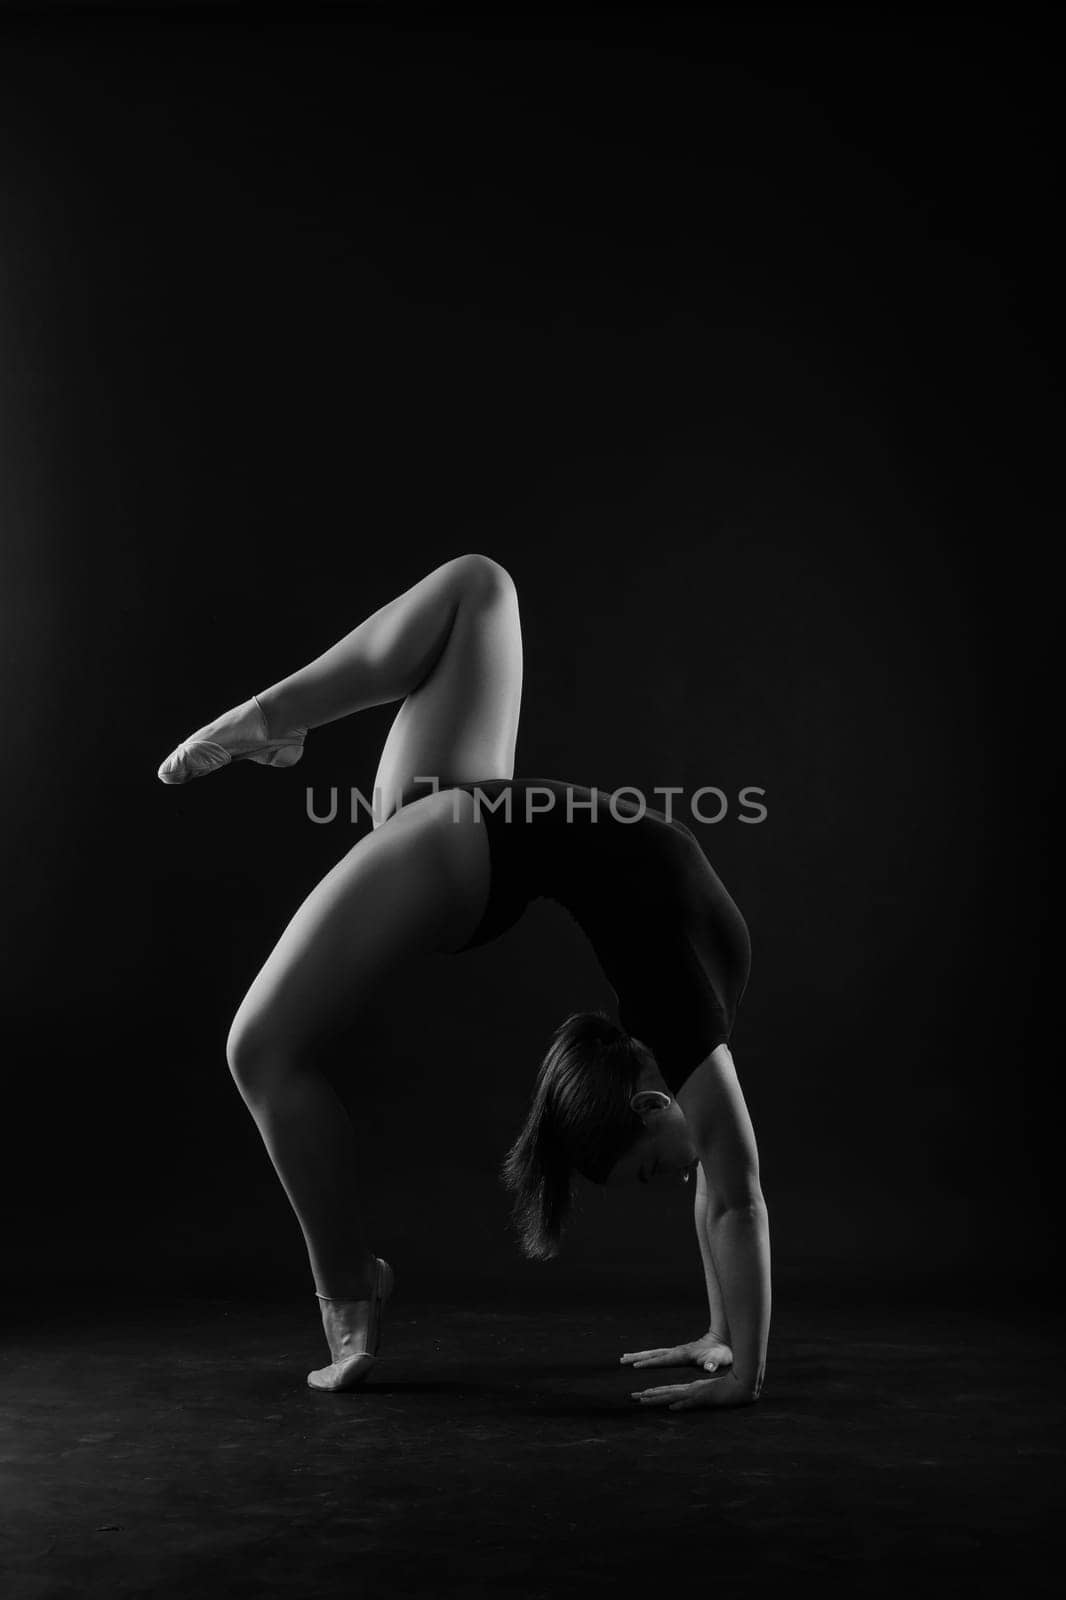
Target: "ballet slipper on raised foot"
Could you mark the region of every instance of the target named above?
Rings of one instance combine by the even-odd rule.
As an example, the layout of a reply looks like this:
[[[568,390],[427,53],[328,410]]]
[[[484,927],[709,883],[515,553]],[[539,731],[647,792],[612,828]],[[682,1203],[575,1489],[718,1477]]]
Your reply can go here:
[[[269,739],[265,715],[255,695],[188,737],[160,765],[157,776],[165,784],[179,784],[214,771],[234,761],[244,759],[274,767],[290,767],[302,757],[306,729],[295,729],[279,739]]]
[[[307,1384],[314,1389],[335,1392],[354,1388],[364,1381],[376,1365],[382,1309],[391,1296],[395,1281],[391,1265],[379,1258],[375,1258],[375,1279],[370,1302],[336,1300],[318,1293],[317,1298],[323,1303],[324,1319],[333,1362],[328,1366],[307,1374]],[[363,1321],[358,1312],[366,1307],[364,1336],[359,1325]],[[346,1321],[356,1325],[351,1332],[344,1328]],[[352,1348],[360,1343],[364,1344],[362,1349]]]

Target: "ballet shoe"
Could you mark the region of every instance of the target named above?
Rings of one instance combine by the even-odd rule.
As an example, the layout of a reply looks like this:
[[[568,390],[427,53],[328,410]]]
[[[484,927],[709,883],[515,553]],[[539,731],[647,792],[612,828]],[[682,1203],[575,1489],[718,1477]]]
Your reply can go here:
[[[378,1361],[377,1350],[380,1338],[380,1329],[382,1308],[391,1297],[395,1282],[393,1270],[387,1262],[375,1257],[375,1282],[370,1300],[365,1351],[343,1356],[326,1367],[307,1374],[307,1384],[317,1390],[335,1392],[354,1388],[368,1377]],[[329,1296],[317,1295],[318,1300],[334,1303]]]
[[[243,759],[274,767],[290,767],[302,758],[306,729],[295,729],[282,739],[270,740],[267,736],[266,718],[254,694],[251,699],[189,736],[160,765],[157,776],[165,784],[180,784],[214,771],[234,761]]]

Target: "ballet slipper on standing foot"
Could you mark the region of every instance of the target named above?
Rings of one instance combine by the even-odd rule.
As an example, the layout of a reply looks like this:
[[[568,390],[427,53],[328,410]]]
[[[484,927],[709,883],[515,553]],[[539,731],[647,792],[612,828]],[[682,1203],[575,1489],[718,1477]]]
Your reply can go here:
[[[308,1373],[307,1382],[311,1388],[328,1391],[339,1391],[355,1387],[366,1379],[376,1364],[382,1309],[391,1296],[394,1285],[394,1275],[391,1266],[381,1258],[375,1258],[375,1276],[371,1299],[367,1301],[346,1301],[318,1295],[322,1308],[323,1324],[333,1360],[329,1366]]]
[[[184,740],[164,761],[158,769],[158,778],[166,784],[180,784],[213,771],[242,758],[273,767],[289,767],[300,761],[307,729],[293,729],[280,738],[271,738],[265,714],[254,694],[249,700],[225,713]]]

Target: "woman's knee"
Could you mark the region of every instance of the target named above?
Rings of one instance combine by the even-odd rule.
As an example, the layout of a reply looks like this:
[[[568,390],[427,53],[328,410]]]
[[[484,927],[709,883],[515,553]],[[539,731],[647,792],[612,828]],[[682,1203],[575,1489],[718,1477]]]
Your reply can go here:
[[[245,1098],[254,1099],[261,1096],[293,1072],[293,1054],[282,1042],[277,1032],[265,1018],[244,1015],[239,1011],[233,1021],[226,1041],[226,1056],[231,1074]]]
[[[465,592],[480,600],[516,597],[516,586],[510,573],[501,563],[482,553],[470,552],[456,558],[456,564]]]

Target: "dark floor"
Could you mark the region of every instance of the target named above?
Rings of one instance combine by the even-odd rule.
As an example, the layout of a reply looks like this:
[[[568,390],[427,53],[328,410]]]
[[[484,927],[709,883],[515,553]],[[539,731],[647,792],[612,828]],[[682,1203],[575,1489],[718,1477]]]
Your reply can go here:
[[[671,1372],[633,1377],[617,1355],[673,1334],[682,1314],[668,1305],[493,1310],[481,1309],[399,1303],[387,1323],[386,1361],[372,1387],[338,1398],[309,1391],[303,1374],[321,1359],[313,1304],[204,1299],[179,1306],[109,1304],[71,1319],[56,1305],[26,1305],[3,1353],[4,1593],[8,1600],[98,1596],[496,1596],[674,1595],[788,1595],[797,1581],[840,1596],[944,1594],[945,1587],[985,1596],[1049,1594],[1061,1577],[1062,1467],[1060,1329],[1034,1313],[986,1320],[968,1310],[777,1309],[769,1380],[761,1403],[746,1410],[681,1414],[640,1410],[628,1393]]]

